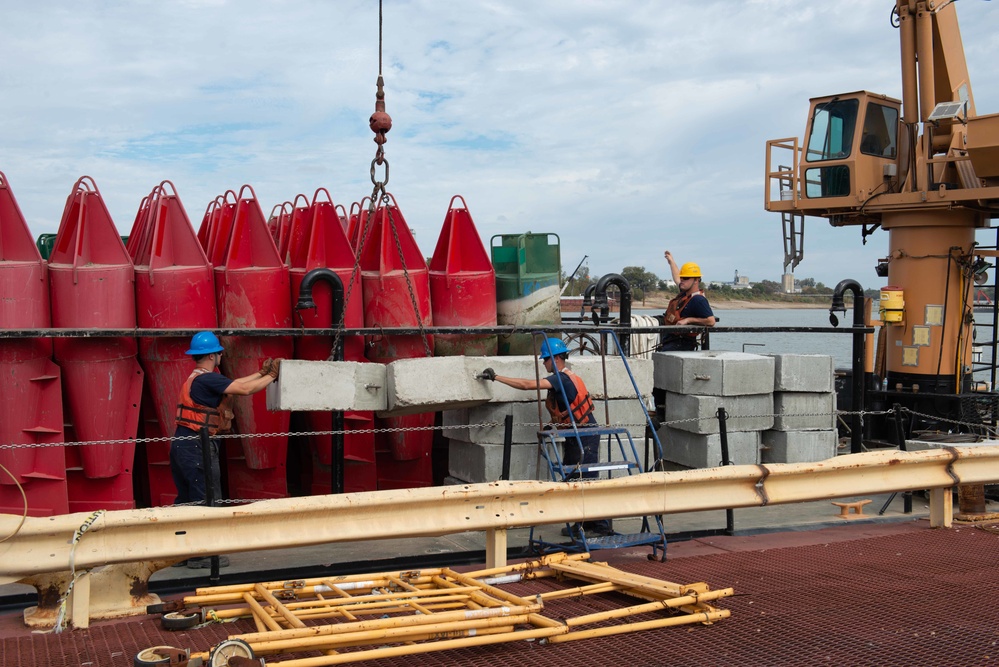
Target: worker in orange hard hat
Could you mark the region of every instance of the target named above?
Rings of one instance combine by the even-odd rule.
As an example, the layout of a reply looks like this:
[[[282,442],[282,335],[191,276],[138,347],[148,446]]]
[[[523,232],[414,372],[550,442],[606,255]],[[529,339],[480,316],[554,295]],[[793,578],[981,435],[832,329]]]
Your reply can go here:
[[[666,250],[664,256],[669,265],[673,279],[679,290],[678,295],[669,302],[663,318],[664,326],[715,326],[716,319],[705,296],[701,290],[701,269],[695,262],[688,262],[678,267],[670,251]],[[695,350],[697,346],[697,332],[664,334],[658,349],[664,351]]]

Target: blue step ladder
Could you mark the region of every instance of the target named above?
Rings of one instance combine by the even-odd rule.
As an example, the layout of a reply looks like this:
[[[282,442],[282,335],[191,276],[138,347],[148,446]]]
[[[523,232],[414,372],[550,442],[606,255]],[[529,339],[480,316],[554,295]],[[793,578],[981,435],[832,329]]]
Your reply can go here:
[[[599,475],[626,474],[630,476],[647,472],[628,428],[609,426],[590,427],[577,425],[573,413],[569,411],[570,425],[560,428],[549,428],[538,431],[540,453],[548,468],[550,479],[555,482],[587,483],[599,479]],[[580,525],[565,524],[571,543],[549,541],[540,536],[535,536],[536,528],[531,528],[529,542],[531,549],[537,553],[544,554],[557,551],[588,552],[595,550],[649,545],[652,549],[650,560],[666,561],[667,542],[661,515],[643,516],[639,532],[587,537]],[[582,447],[579,437],[600,436],[600,449],[608,453],[607,460],[602,462],[570,464],[565,462],[559,444],[564,442],[566,447]],[[662,447],[642,396],[626,358],[613,331],[600,331],[611,339],[628,375],[644,414],[654,447],[652,464],[662,459]],[[555,388],[565,398],[565,393],[560,377],[556,376],[560,386]],[[585,473],[595,473],[598,477],[584,478]]]

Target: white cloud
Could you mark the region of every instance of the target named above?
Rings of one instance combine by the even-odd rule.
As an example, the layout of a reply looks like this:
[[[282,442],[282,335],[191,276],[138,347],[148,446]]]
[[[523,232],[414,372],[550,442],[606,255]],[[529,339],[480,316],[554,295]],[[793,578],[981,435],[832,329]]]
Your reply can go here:
[[[762,211],[765,140],[803,134],[809,97],[862,89],[900,96],[898,34],[888,23],[892,3],[861,0],[821,3],[792,0],[636,2],[386,1],[384,55],[387,108],[395,123],[385,150],[392,166],[390,185],[426,256],[432,252],[451,195],[463,194],[486,243],[493,234],[549,231],[561,235],[563,262],[573,266],[586,253],[594,276],[637,264],[665,275],[662,250],[668,247],[683,261],[697,260],[709,278],[729,278],[737,270],[753,279],[778,279],[783,258],[779,216]],[[377,4],[370,0],[123,2],[53,2],[42,5],[5,2],[0,30],[0,161],[34,234],[55,232],[68,190],[82,173],[95,177],[120,231],[126,234],[142,197],[164,178],[174,182],[195,225],[208,202],[226,189],[252,184],[264,209],[324,185],[345,206],[370,193],[369,165],[375,149],[368,127],[378,66]],[[881,231],[861,247],[859,229],[832,229],[822,220],[808,219],[804,260],[796,272],[832,284],[846,276],[875,287],[874,260],[886,253],[887,236]],[[998,6],[967,0],[958,6],[979,113],[997,110],[999,40],[991,29]]]

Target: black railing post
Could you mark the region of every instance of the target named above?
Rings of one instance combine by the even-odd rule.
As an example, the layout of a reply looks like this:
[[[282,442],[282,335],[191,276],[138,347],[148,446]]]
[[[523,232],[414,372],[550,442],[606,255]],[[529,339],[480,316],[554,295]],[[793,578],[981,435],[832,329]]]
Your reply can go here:
[[[845,314],[846,310],[843,297],[846,290],[852,291],[854,296],[853,318],[852,373],[852,382],[851,453],[861,453],[863,449],[862,414],[866,404],[864,376],[864,351],[865,335],[862,330],[865,325],[865,301],[863,289],[857,280],[844,279],[835,287],[830,308],[830,321],[833,326],[837,326],[838,320],[835,315],[835,311],[841,311]]]
[[[513,414],[507,414],[504,419],[504,437],[501,475],[500,479],[508,481],[510,478],[510,471],[513,436]]]
[[[723,407],[719,407],[717,411],[717,416],[719,425],[719,429],[721,452],[722,459],[720,463],[721,466],[733,465],[730,456],[727,435],[727,413]],[[734,534],[734,510],[731,508],[726,508],[726,527],[725,531],[728,536]]]
[[[627,328],[631,326],[632,291],[628,282],[624,277],[618,274],[608,274],[597,280],[595,291],[595,309],[599,303],[606,306],[607,302],[606,290],[609,285],[617,285],[620,291],[619,326]],[[619,337],[618,342],[621,350],[627,358],[630,354],[630,332]]]
[[[344,294],[342,281],[335,272],[327,268],[317,268],[308,272],[301,283],[296,310],[317,308],[311,294],[315,281],[322,280],[330,284],[332,301],[331,328],[336,329],[340,326],[344,308]],[[331,494],[342,494],[344,490],[345,463],[344,458],[344,420],[343,411],[331,410],[333,435],[332,444],[331,481]],[[330,358],[334,361],[343,361],[343,335],[335,335]]]
[[[201,447],[205,489],[205,506],[212,507],[217,504],[216,491],[214,482],[215,478],[214,445],[207,427],[201,427],[199,431],[199,438]],[[210,581],[216,582],[220,580],[220,558],[216,555],[211,556],[209,577]]]

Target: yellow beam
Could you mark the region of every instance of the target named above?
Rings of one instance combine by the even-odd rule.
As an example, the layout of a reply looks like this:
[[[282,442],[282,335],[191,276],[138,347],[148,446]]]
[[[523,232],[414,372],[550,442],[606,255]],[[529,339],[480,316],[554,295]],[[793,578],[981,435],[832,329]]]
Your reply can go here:
[[[981,445],[915,452],[884,451],[842,456],[816,463],[729,466],[717,468],[650,473],[608,480],[568,483],[519,481],[268,500],[242,506],[216,507],[170,507],[105,512],[73,549],[72,536],[88,515],[83,513],[42,518],[28,518],[14,537],[0,544],[0,585],[38,574],[70,571],[71,556],[77,571],[109,564],[178,559],[184,557],[387,538],[434,536],[470,531],[485,531],[597,519],[781,504],[905,490],[946,488],[958,484],[999,482],[999,448]],[[21,517],[0,514],[0,535],[14,531]],[[288,531],[288,520],[294,521],[295,531]]]

